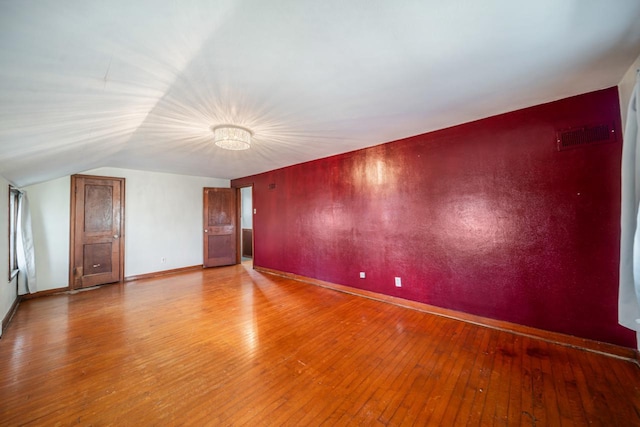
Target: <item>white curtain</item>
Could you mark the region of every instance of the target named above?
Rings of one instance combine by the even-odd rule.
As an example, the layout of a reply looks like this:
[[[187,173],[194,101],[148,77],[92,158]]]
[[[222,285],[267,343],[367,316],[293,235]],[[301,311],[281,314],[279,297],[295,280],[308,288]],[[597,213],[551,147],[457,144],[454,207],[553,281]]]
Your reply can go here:
[[[16,247],[18,268],[20,272],[19,279],[23,284],[19,290],[19,294],[32,293],[37,291],[36,273],[35,266],[35,255],[31,223],[31,218],[28,199],[26,192],[20,191],[18,198],[18,210]]]
[[[640,231],[637,226],[640,222],[639,214],[640,190],[640,135],[638,128],[640,121],[640,87],[640,69],[636,76],[636,81],[629,105],[624,137],[622,159],[621,238],[620,269],[619,304],[619,324],[636,331],[638,340],[638,346],[640,350]]]

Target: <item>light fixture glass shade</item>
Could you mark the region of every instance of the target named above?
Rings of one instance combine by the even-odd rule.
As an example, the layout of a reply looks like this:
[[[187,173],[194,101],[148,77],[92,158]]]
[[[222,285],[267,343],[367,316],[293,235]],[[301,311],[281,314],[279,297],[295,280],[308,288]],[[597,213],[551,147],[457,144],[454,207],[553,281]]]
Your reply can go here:
[[[220,125],[211,128],[214,134],[214,143],[221,148],[231,150],[245,150],[250,148],[252,132],[248,129],[239,126],[231,125]]]

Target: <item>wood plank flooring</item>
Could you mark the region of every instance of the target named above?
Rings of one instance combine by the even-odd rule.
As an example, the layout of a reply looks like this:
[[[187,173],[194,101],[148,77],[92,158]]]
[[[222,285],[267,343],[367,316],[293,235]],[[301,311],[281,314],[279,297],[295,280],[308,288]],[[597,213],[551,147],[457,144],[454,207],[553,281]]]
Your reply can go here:
[[[640,426],[640,368],[631,362],[508,333],[257,272],[241,265],[102,287],[92,290],[23,301],[0,342],[0,425],[305,425],[564,426],[599,425]]]

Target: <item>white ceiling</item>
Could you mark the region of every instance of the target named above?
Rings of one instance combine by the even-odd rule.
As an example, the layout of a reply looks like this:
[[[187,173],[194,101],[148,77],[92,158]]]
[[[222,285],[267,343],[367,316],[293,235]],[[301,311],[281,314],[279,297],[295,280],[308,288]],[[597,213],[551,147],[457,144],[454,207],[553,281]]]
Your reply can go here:
[[[485,0],[481,1],[391,0],[218,0],[120,0],[0,0],[0,174],[20,187],[102,166],[138,169],[223,178],[235,178],[377,144],[617,84],[640,52],[640,0]],[[212,145],[210,126],[223,123],[242,125],[254,130],[254,144],[249,151],[229,152]]]

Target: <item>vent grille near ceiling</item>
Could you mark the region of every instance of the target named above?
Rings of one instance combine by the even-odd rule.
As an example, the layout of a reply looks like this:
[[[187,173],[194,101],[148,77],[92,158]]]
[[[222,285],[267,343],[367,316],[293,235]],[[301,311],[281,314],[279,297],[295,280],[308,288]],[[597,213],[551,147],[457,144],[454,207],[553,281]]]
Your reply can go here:
[[[615,142],[616,138],[615,129],[611,126],[607,124],[601,124],[603,125],[587,126],[563,130],[557,132],[557,147],[558,151],[562,151],[570,149],[582,147],[588,145],[603,144],[601,143]]]

